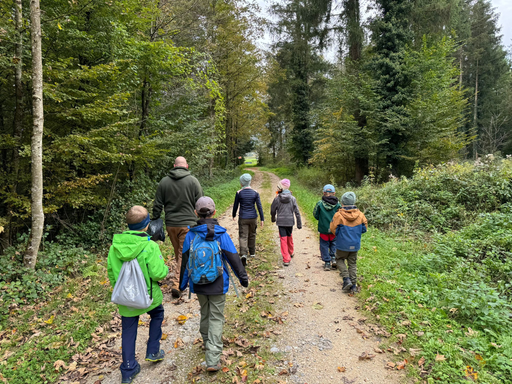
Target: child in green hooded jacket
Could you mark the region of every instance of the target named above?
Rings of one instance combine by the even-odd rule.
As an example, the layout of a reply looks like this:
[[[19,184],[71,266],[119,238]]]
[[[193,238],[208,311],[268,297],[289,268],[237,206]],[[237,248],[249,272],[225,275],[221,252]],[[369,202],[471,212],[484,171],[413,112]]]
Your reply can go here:
[[[150,307],[143,309],[135,309],[118,304],[119,312],[122,318],[122,353],[123,361],[120,367],[122,378],[122,383],[132,383],[135,377],[139,373],[141,368],[135,357],[135,349],[139,316],[147,312],[151,318],[149,329],[149,339],[147,344],[146,361],[156,362],[163,360],[165,353],[160,348],[160,341],[162,334],[161,326],[164,318],[163,295],[157,282],[165,278],[168,273],[168,269],[161,254],[159,247],[146,232],[150,220],[148,211],[143,206],[133,206],[126,215],[126,219],[129,229],[121,234],[115,234],[109,251],[107,269],[110,282],[113,288],[119,276],[123,263],[136,258],[146,281],[148,292],[152,292],[153,301]]]
[[[335,255],[336,251],[335,242],[335,234],[332,234],[330,230],[330,223],[334,215],[341,206],[338,199],[335,195],[335,189],[333,185],[328,184],[323,187],[323,194],[322,199],[314,206],[313,215],[318,221],[318,231],[320,235],[319,241],[321,257],[324,263],[324,270],[329,271],[336,268],[336,260]]]

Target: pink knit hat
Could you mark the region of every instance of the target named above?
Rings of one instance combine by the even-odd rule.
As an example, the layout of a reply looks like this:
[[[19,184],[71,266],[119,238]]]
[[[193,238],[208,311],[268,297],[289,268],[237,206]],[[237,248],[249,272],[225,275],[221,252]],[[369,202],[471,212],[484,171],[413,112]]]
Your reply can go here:
[[[288,179],[284,179],[280,181],[277,186],[278,189],[281,190],[289,189],[290,185],[290,180]]]

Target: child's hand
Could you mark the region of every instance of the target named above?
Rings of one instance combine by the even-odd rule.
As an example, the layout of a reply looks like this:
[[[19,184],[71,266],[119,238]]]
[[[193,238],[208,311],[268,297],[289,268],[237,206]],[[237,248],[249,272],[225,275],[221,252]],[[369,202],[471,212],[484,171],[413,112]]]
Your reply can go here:
[[[300,229],[298,230],[302,229],[302,226],[297,226],[297,229]]]
[[[261,221],[261,227],[262,229],[264,225],[264,221]]]
[[[237,220],[236,219],[236,217],[233,217],[233,221]]]

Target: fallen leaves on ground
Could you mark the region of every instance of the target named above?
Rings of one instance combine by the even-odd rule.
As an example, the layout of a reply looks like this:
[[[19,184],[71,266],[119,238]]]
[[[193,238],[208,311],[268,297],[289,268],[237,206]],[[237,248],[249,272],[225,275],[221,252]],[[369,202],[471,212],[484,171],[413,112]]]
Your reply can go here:
[[[340,372],[345,372],[346,370],[346,368],[344,367],[339,367],[338,365],[337,370]]]
[[[187,321],[188,317],[184,315],[181,315],[177,317],[176,320],[179,323],[177,324],[183,325]]]
[[[366,352],[364,352],[357,358],[362,361],[366,360],[370,360],[374,358],[376,356],[375,354],[371,354]]]
[[[437,354],[435,358],[435,361],[445,361],[446,359],[444,355]]]

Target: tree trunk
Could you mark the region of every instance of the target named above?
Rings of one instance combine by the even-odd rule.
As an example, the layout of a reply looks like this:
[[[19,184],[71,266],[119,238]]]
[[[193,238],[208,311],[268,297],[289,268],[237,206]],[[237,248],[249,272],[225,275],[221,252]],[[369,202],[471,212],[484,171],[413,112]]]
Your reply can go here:
[[[475,80],[475,85],[474,104],[473,123],[474,131],[477,136],[475,140],[473,142],[473,152],[475,159],[477,158],[477,154],[478,130],[477,115],[478,97],[478,86],[479,68],[479,64],[477,59],[476,73]]]
[[[14,128],[13,136],[15,141],[15,145],[13,149],[12,157],[13,175],[14,176],[11,191],[16,194],[19,171],[19,149],[21,136],[23,128],[23,95],[22,72],[23,37],[22,32],[23,27],[22,22],[22,0],[15,0],[15,20],[16,38],[14,62],[15,64],[15,78],[16,100],[16,104]]]
[[[24,265],[29,268],[35,268],[39,248],[43,234],[44,218],[43,206],[42,202],[43,196],[42,150],[43,126],[44,122],[43,103],[43,76],[41,42],[40,0],[31,0],[30,5],[31,33],[32,57],[32,76],[33,98],[33,130],[31,148],[31,168],[32,174],[31,205],[32,225],[30,239],[24,257]]]

